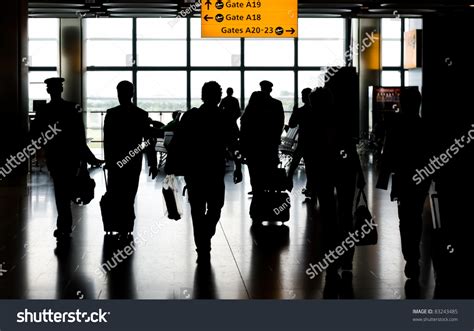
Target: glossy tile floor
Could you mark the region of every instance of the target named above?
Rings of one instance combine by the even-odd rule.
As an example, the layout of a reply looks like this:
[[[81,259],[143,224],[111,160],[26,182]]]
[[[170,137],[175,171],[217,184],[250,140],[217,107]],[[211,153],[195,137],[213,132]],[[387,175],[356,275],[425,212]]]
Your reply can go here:
[[[396,204],[389,201],[389,192],[374,190],[375,179],[370,167],[367,173],[369,203],[379,225],[379,245],[357,248],[354,263],[353,279],[330,291],[325,286],[324,275],[311,280],[305,273],[309,263],[319,263],[321,254],[320,219],[317,208],[306,202],[300,193],[305,181],[304,169],[297,172],[292,195],[291,220],[283,227],[268,227],[252,232],[249,214],[250,199],[246,193],[251,190],[247,175],[240,185],[233,185],[231,173],[227,174],[226,201],[217,233],[213,240],[212,267],[202,270],[196,266],[193,236],[188,203],[184,207],[185,216],[177,223],[164,217],[161,191],[162,173],[156,182],[142,174],[136,206],[135,240],[140,239],[135,252],[105,276],[99,269],[101,264],[111,260],[113,255],[120,247],[112,240],[104,239],[98,201],[104,192],[104,179],[101,169],[93,169],[91,173],[97,184],[96,197],[88,206],[73,206],[75,221],[72,243],[68,246],[57,248],[52,233],[55,228],[56,215],[52,185],[47,172],[35,172],[18,185],[0,186],[0,263],[5,271],[0,274],[0,298],[52,299],[56,298],[81,299],[179,299],[202,298],[231,299],[308,299],[341,298],[379,299],[433,298],[434,284],[433,271],[426,247],[429,238],[424,238],[422,274],[420,278],[421,288],[417,291],[411,291],[403,274],[404,262],[401,255]],[[425,209],[426,223],[430,223],[428,204]]]

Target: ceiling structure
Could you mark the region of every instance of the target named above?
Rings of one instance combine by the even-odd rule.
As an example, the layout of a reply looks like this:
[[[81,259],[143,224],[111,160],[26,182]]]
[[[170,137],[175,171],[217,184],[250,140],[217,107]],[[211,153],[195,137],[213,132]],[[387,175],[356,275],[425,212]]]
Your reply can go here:
[[[177,1],[163,0],[124,0],[120,1],[94,0],[68,0],[59,2],[54,0],[31,0],[29,4],[29,17],[77,17],[81,18],[90,17],[176,17],[180,12],[189,8],[188,15],[200,16],[200,4],[198,0],[181,0]],[[435,0],[421,1],[396,1],[391,2],[370,0],[370,1],[337,0],[331,1],[299,0],[299,16],[338,17],[391,17],[395,16],[402,17],[414,17],[450,13],[474,13],[474,1],[439,1]]]

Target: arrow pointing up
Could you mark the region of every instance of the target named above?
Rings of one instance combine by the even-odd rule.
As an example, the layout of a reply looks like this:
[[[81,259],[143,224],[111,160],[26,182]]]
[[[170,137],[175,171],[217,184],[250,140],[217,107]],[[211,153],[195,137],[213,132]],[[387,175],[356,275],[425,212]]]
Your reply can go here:
[[[206,14],[206,16],[204,18],[206,22],[210,19],[213,19],[213,17],[209,16]]]
[[[286,32],[290,32],[292,34],[296,33],[295,32],[295,30],[293,27],[289,30],[286,30]]]
[[[211,0],[210,2],[209,0],[205,2],[205,5],[207,5],[207,10],[209,10],[211,5],[212,5]]]

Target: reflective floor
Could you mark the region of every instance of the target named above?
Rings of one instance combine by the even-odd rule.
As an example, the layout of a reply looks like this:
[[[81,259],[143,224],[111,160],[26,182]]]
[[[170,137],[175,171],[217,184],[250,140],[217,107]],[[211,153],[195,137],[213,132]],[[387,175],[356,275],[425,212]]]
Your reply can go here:
[[[250,198],[247,194],[251,187],[246,173],[243,184],[233,185],[230,171],[226,177],[226,201],[217,233],[213,240],[212,263],[210,268],[197,268],[192,229],[188,203],[184,205],[184,217],[179,221],[168,220],[164,215],[161,187],[163,173],[155,182],[143,174],[136,202],[135,251],[120,262],[114,256],[119,249],[127,251],[126,243],[119,245],[112,239],[104,238],[98,201],[104,192],[104,179],[101,169],[93,169],[91,173],[96,182],[96,197],[87,207],[74,206],[75,224],[71,244],[58,247],[52,235],[55,225],[56,214],[52,184],[46,171],[36,172],[25,179],[25,185],[18,184],[0,187],[0,287],[0,298],[52,299],[56,298],[81,299],[180,299],[203,298],[230,299],[311,299],[334,298],[382,299],[433,298],[435,283],[428,250],[428,236],[423,239],[423,264],[419,290],[407,284],[403,273],[404,263],[401,253],[396,204],[389,201],[389,192],[374,190],[375,180],[372,170],[367,170],[369,205],[379,225],[379,242],[377,246],[358,247],[355,254],[353,278],[344,280],[335,287],[327,288],[323,274],[311,280],[306,273],[309,263],[319,263],[321,256],[321,225],[317,207],[305,201],[300,192],[305,182],[304,169],[295,174],[295,186],[291,195],[291,218],[287,225],[267,227],[252,231],[249,213]],[[427,227],[431,223],[428,202],[425,209]],[[109,263],[110,271],[105,274],[100,270],[103,263]]]

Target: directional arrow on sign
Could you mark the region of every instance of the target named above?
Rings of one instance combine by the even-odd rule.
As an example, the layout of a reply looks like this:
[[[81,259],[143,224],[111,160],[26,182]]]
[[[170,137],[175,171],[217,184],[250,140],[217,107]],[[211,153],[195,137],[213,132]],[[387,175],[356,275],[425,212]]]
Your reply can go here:
[[[210,2],[209,0],[205,2],[206,7],[207,5],[207,10],[209,10],[211,5],[212,5],[211,0]]]
[[[213,19],[213,17],[209,16],[206,14],[206,16],[204,18],[206,22],[211,19]]]
[[[293,27],[289,30],[286,30],[286,32],[290,32],[292,34],[296,33],[295,32],[295,30]]]

